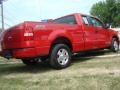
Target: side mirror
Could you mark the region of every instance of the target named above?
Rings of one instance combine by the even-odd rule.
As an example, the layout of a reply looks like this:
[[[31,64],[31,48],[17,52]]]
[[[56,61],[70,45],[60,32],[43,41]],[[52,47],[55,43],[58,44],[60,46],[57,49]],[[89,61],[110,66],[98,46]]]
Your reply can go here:
[[[105,30],[106,29],[110,28],[110,24],[106,24],[105,26]]]

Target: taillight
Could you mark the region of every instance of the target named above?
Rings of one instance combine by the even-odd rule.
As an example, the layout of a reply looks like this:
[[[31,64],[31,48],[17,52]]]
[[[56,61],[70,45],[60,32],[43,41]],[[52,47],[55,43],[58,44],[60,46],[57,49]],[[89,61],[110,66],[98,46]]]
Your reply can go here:
[[[24,39],[25,41],[32,40],[33,40],[34,36],[33,29],[32,27],[26,27],[24,34]]]

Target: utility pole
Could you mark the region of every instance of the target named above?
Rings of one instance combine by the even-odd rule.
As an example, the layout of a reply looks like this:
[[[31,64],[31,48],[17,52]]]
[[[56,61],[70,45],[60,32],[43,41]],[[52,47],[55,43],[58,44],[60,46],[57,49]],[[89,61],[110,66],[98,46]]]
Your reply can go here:
[[[4,20],[3,7],[3,0],[0,0],[1,10],[1,17],[2,23],[1,21],[2,25],[2,32],[4,29]]]

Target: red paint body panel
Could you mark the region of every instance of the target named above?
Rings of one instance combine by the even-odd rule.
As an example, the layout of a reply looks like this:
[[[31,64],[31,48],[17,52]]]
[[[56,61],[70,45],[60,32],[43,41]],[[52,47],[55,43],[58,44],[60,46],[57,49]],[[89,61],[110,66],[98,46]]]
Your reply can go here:
[[[72,15],[74,16],[77,23],[78,24],[71,25],[73,24],[62,24],[50,23],[32,22],[25,22],[9,29],[3,32],[0,36],[1,45],[2,47],[1,56],[5,57],[4,52],[6,51],[10,51],[12,55],[12,58],[21,58],[19,59],[26,58],[32,58],[44,55],[49,55],[50,48],[51,46],[57,38],[62,37],[63,37],[67,39],[71,42],[73,49],[73,53],[82,51],[96,49],[103,48],[107,47],[111,45],[111,41],[113,36],[117,36],[117,32],[111,30],[107,30],[103,28],[98,27],[88,26],[84,25],[84,23],[82,19],[81,14],[77,13],[73,14]]]
[[[16,58],[27,58],[40,56],[40,53],[42,55],[46,55],[46,51],[47,52],[49,48],[48,47],[45,47],[41,48],[29,48],[21,49],[17,49],[13,50],[13,57]]]

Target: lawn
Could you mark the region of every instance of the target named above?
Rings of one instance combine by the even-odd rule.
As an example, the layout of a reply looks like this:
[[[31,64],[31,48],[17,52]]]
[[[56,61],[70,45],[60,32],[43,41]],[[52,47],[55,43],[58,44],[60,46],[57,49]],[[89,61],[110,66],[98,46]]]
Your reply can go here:
[[[19,61],[14,60],[8,61],[4,61],[4,58],[0,58],[0,90],[119,90],[120,88],[120,56],[119,56],[116,54],[114,54],[118,56],[109,57],[94,57],[95,56],[96,56],[96,52],[94,53],[89,53],[82,55],[77,55],[73,58],[72,62],[73,61],[71,66],[65,69],[61,70],[56,70],[52,69],[48,66],[44,65],[40,65],[33,67],[28,67],[23,64],[18,60]],[[109,55],[113,55],[114,53],[103,51],[101,52],[97,52],[97,56],[102,56],[107,54]],[[92,57],[88,57],[90,56],[94,56]]]

